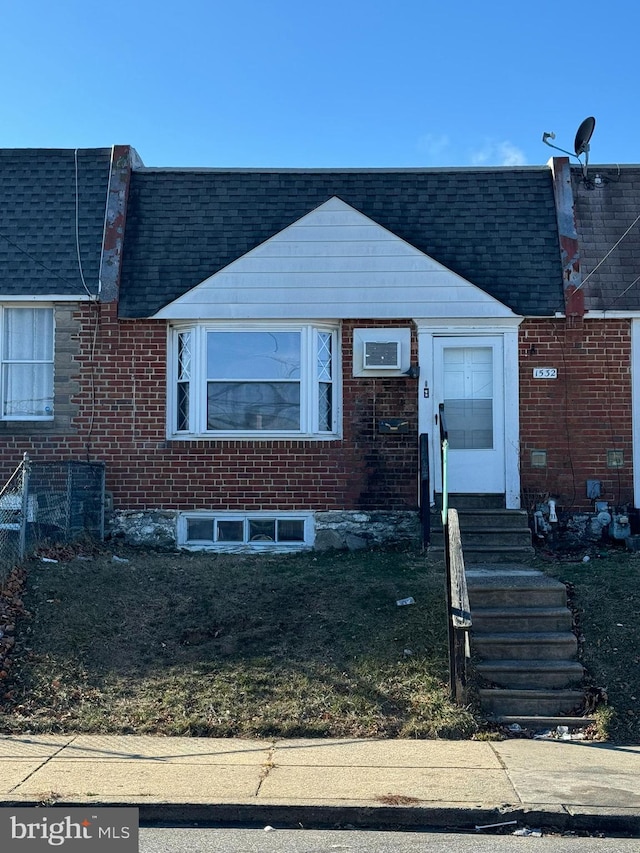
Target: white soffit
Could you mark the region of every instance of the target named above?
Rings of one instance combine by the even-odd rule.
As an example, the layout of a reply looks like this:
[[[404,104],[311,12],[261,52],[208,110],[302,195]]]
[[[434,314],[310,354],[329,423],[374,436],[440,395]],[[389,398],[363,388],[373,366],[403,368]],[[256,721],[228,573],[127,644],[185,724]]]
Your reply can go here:
[[[330,317],[337,319],[421,317],[516,317],[508,307],[336,197],[334,197],[225,267],[153,315],[155,319],[314,319]]]

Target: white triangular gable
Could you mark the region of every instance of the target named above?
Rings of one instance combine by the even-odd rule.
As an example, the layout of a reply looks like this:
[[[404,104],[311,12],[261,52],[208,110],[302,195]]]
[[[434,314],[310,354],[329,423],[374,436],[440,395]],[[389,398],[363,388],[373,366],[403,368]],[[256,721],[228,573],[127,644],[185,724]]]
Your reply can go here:
[[[305,319],[449,318],[471,317],[496,318],[517,316],[508,307],[339,199],[334,197],[202,282],[155,314],[156,319]]]

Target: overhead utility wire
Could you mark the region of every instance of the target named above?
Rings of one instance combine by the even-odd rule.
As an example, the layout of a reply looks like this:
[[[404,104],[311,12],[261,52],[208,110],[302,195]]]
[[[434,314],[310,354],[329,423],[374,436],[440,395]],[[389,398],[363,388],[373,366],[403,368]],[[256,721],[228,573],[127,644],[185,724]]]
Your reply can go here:
[[[613,301],[615,302],[618,299],[625,295],[640,279],[640,275],[638,275],[625,290],[620,293],[614,297]]]
[[[37,264],[64,282],[72,287],[78,287],[77,282],[72,282],[60,274],[55,270],[49,267],[5,234],[0,231],[0,238],[1,238],[24,254]]]
[[[601,260],[585,277],[579,285],[575,288],[575,292],[581,289],[587,281],[602,265],[622,241],[633,228],[640,219],[640,213],[614,245]]]
[[[78,162],[78,151],[77,147],[74,151],[75,185],[75,238],[78,267],[82,286],[87,295],[91,298],[94,298],[86,283],[83,268],[80,249],[79,220],[79,185]],[[77,287],[76,283],[70,281],[55,270],[48,266],[2,232],[0,232],[0,237],[8,243],[31,259],[35,263],[71,287]]]
[[[78,164],[78,149],[76,148],[74,152],[75,176],[75,231],[78,266],[83,287],[87,294],[92,298],[92,294],[86,284],[83,270],[80,249],[79,224],[79,187]]]

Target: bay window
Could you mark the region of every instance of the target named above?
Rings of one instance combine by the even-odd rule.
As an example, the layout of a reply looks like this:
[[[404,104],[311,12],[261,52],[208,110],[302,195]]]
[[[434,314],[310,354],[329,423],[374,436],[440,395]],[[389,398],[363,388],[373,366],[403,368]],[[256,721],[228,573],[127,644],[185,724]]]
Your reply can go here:
[[[323,326],[279,324],[243,326],[217,325],[209,323],[177,327],[171,330],[171,348],[173,364],[169,430],[169,436],[184,437],[189,435],[229,437],[258,436],[335,436],[338,430],[337,369],[337,329]]]

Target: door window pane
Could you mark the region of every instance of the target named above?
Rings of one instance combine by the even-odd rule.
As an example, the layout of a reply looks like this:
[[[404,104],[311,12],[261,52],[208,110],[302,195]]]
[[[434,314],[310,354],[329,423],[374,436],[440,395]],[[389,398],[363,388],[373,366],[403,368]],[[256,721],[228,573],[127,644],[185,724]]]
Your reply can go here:
[[[443,351],[443,358],[445,419],[450,449],[492,449],[494,440],[493,435],[493,351],[491,347],[446,347]]]
[[[450,449],[491,449],[493,445],[493,400],[445,400],[445,421],[448,433],[449,445]]]

